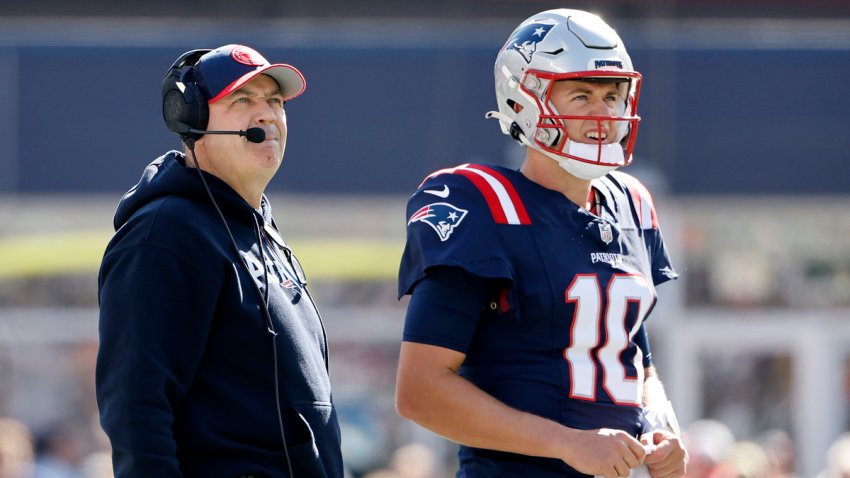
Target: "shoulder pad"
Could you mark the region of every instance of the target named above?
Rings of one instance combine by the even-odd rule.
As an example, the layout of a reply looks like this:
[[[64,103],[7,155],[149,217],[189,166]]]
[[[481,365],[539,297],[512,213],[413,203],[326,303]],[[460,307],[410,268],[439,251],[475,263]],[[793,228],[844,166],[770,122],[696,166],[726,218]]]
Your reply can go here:
[[[426,177],[419,187],[419,191],[445,198],[450,194],[449,186],[443,183],[442,188],[433,179],[443,175],[452,175],[466,178],[478,190],[485,200],[495,223],[499,224],[522,225],[531,225],[531,220],[519,195],[511,182],[501,173],[497,169],[483,165],[466,163],[456,167],[439,170]],[[436,185],[436,189],[430,188]]]

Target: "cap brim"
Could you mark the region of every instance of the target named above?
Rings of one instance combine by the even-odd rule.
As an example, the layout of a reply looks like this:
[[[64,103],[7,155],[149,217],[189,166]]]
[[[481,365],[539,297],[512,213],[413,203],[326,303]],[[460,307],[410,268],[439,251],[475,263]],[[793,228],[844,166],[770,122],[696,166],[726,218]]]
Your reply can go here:
[[[273,64],[252,71],[239,78],[227,86],[214,97],[208,100],[208,103],[212,103],[234,92],[256,77],[261,74],[265,74],[273,78],[279,85],[285,101],[287,101],[300,95],[306,88],[306,82],[300,71],[296,68],[287,64]]]

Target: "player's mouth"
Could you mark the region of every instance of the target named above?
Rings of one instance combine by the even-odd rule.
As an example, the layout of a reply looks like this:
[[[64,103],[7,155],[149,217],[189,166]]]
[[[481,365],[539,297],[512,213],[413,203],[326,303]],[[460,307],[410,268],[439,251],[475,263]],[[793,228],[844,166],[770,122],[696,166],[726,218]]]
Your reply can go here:
[[[604,142],[608,137],[608,133],[604,131],[600,132],[596,130],[592,130],[594,131],[589,131],[584,134],[585,138],[589,139],[594,142],[599,142],[600,140]]]

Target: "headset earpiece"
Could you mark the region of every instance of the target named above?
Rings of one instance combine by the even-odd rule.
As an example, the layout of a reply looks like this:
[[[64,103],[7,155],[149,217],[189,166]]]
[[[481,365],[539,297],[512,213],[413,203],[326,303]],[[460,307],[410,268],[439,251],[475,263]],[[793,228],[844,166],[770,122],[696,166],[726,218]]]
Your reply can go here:
[[[212,51],[208,49],[199,49],[187,52],[180,56],[169,69],[163,79],[161,90],[162,94],[162,108],[163,118],[168,129],[180,135],[184,141],[188,139],[196,140],[204,135],[196,133],[181,133],[174,129],[177,124],[182,124],[194,129],[203,130],[207,127],[209,116],[209,110],[208,105],[196,83],[191,79],[186,78],[202,55]]]

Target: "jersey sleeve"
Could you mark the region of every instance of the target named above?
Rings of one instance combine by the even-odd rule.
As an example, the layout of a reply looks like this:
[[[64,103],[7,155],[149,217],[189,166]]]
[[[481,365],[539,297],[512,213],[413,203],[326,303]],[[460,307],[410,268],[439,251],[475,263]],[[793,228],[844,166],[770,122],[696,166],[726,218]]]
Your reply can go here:
[[[645,235],[645,240],[652,262],[652,277],[655,285],[659,285],[670,280],[677,279],[679,275],[673,267],[661,233],[660,229],[654,229]]]
[[[679,274],[675,270],[664,242],[657,213],[650,192],[642,183],[632,176],[621,172],[617,171],[610,174],[624,185],[631,198],[637,223],[643,231],[643,236],[649,259],[653,283],[659,285],[670,280],[677,279]]]
[[[453,267],[435,267],[418,283],[412,292],[405,319],[403,334],[403,341],[433,345],[466,353],[473,339],[478,323],[482,316],[482,309],[490,294],[493,285],[490,281]]]
[[[409,199],[406,212],[407,239],[399,270],[398,297],[409,294],[430,268],[441,266],[458,267],[474,275],[487,279],[512,279],[511,267],[499,238],[496,222],[485,198],[473,182],[463,175],[446,172],[429,176]]]

